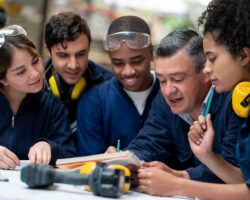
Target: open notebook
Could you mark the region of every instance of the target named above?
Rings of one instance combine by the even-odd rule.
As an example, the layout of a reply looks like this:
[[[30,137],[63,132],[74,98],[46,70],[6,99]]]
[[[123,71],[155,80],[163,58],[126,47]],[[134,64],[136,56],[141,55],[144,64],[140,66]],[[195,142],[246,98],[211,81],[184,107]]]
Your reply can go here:
[[[119,152],[107,154],[107,153],[102,154],[98,154],[89,156],[75,157],[71,158],[59,159],[56,161],[56,167],[67,170],[76,169],[82,166],[84,163],[92,161],[100,162],[104,162],[110,164],[119,164],[127,166],[134,166],[138,167],[140,164],[140,160],[133,152],[129,151],[122,151],[124,152]]]

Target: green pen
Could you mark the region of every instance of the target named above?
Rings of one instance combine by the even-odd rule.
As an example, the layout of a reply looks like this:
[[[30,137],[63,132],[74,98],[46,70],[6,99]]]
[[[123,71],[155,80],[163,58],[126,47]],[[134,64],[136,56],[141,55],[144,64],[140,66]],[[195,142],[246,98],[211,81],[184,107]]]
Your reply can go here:
[[[215,87],[213,84],[211,90],[209,97],[205,111],[203,115],[206,117],[204,118],[206,118],[210,110],[212,100],[214,93]]]
[[[120,140],[117,141],[116,152],[120,152]]]

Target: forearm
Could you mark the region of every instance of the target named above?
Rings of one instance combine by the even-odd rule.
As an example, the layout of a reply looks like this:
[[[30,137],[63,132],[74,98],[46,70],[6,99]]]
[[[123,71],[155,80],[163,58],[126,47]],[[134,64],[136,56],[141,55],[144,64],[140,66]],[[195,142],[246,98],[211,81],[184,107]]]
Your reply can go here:
[[[207,166],[211,171],[226,183],[240,183],[244,182],[244,178],[239,168],[236,167],[226,161],[217,154],[213,152],[212,152],[205,155],[204,155],[200,158],[201,162]]]
[[[184,196],[197,197],[201,200],[233,200],[238,199],[245,200],[249,200],[250,193],[250,189],[247,185],[243,183],[239,184],[215,184],[203,183],[195,181],[191,181],[183,179],[179,179],[175,187],[175,190],[171,191],[174,193],[171,195],[180,195]]]

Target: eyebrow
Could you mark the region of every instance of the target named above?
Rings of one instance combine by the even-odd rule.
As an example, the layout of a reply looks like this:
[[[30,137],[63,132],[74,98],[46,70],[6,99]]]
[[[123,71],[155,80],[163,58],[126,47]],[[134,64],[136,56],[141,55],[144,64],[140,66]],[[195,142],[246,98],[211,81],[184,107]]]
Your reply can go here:
[[[186,73],[182,72],[176,72],[168,74],[168,76],[186,76]],[[156,72],[156,75],[162,77],[163,75]]]
[[[25,65],[22,65],[12,70],[12,72],[18,71],[19,70],[25,67]]]
[[[215,53],[211,51],[209,51],[205,52],[205,54],[206,56],[211,54],[215,54]]]
[[[144,58],[144,56],[143,55],[140,55],[130,58],[130,60],[142,58]]]
[[[137,55],[139,56],[135,56],[131,58],[129,58],[130,62],[132,60],[144,58],[146,57],[142,55]],[[116,61],[120,61],[125,59],[122,58],[112,58],[111,60]]]

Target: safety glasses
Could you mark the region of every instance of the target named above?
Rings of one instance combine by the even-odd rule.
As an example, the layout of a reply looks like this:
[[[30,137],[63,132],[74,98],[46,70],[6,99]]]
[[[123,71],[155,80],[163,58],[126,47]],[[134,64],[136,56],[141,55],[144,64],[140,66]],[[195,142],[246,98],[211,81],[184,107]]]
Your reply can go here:
[[[112,34],[108,35],[103,41],[104,49],[111,52],[115,51],[121,48],[123,42],[125,42],[129,48],[134,49],[141,49],[147,47],[151,44],[151,38],[149,34],[136,32],[122,31],[124,32],[119,32]]]
[[[17,25],[9,25],[11,26],[7,26],[1,29],[0,30],[0,48],[2,47],[5,41],[5,36],[10,36],[23,35],[27,35],[27,33],[21,26]]]

